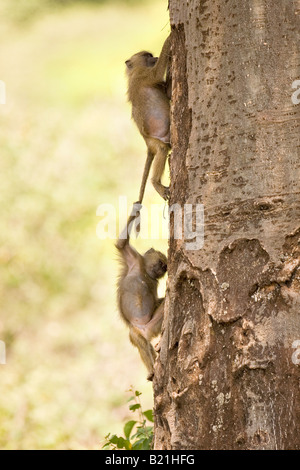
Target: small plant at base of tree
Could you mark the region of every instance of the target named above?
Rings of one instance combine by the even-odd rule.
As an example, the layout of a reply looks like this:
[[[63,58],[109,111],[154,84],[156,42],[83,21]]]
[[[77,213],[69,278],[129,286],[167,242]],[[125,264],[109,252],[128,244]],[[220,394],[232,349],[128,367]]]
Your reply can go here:
[[[128,389],[132,394],[128,401],[130,402],[134,401],[135,402],[128,407],[130,411],[137,414],[137,420],[130,420],[125,423],[123,430],[124,435],[120,436],[108,434],[105,438],[105,443],[101,449],[108,450],[152,450],[153,434],[153,425],[146,424],[148,422],[153,423],[153,414],[152,410],[143,411],[140,399],[141,392],[137,391],[132,388]]]

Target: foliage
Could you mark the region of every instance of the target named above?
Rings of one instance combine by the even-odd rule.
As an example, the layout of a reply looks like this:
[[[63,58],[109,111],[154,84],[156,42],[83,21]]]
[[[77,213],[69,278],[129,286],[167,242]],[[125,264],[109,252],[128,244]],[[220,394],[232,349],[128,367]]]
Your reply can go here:
[[[105,437],[106,441],[102,448],[114,450],[120,449],[129,450],[151,450],[153,439],[153,425],[147,425],[147,421],[153,424],[153,415],[152,410],[143,411],[140,400],[141,393],[132,389],[129,390],[134,394],[130,397],[129,401],[134,400],[135,403],[129,406],[129,410],[137,414],[138,416],[136,420],[130,420],[125,423],[123,430],[123,436],[111,435],[110,433]],[[135,431],[132,435],[133,429]]]

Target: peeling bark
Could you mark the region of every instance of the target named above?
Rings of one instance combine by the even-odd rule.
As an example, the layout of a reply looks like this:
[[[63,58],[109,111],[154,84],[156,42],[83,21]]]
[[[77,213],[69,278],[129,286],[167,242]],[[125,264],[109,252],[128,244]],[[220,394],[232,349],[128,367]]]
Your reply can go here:
[[[300,449],[300,366],[293,358],[294,346],[300,339],[300,105],[292,103],[292,82],[300,77],[300,0],[268,0],[192,0],[185,2],[170,0],[170,14],[173,39],[172,154],[170,161],[171,185],[171,203],[205,204],[205,242],[202,250],[188,251],[182,240],[171,239],[169,253],[169,274],[164,325],[154,383],[155,405],[155,449]]]

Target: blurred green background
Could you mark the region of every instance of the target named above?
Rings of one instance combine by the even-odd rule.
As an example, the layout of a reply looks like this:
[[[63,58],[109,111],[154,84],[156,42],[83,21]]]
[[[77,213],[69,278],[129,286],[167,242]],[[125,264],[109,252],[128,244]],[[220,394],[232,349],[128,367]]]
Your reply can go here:
[[[113,240],[100,240],[96,235],[98,205],[109,202],[117,207],[119,195],[126,195],[130,203],[136,200],[146,154],[145,145],[130,117],[130,109],[126,101],[126,87],[124,61],[139,49],[147,49],[157,54],[169,32],[167,0],[104,1],[0,0],[0,79],[6,83],[6,105],[0,105],[0,340],[5,341],[7,350],[7,364],[0,367],[0,449],[99,449],[107,432],[119,433],[128,415],[126,390],[132,385],[142,393],[142,403],[145,409],[152,407],[152,385],[146,382],[146,372],[136,349],[129,343],[127,328],[119,321],[115,298],[115,282],[117,266]],[[162,202],[149,184],[144,206]],[[153,244],[151,240],[137,240],[134,245],[140,250],[148,249]],[[153,246],[166,252],[168,242],[155,240]]]

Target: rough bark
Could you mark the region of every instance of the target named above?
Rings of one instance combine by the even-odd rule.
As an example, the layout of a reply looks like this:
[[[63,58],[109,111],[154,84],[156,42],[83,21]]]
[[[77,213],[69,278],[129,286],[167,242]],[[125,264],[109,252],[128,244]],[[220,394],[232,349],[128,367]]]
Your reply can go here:
[[[173,47],[172,149],[170,162],[171,184],[171,203],[205,204],[205,244],[200,251],[188,251],[183,240],[171,239],[169,253],[169,276],[164,326],[154,384],[155,404],[155,449],[299,449],[300,395],[300,365],[292,360],[295,341],[300,340],[300,106],[292,102],[292,83],[300,77],[300,0],[191,0],[187,2],[169,0]]]

